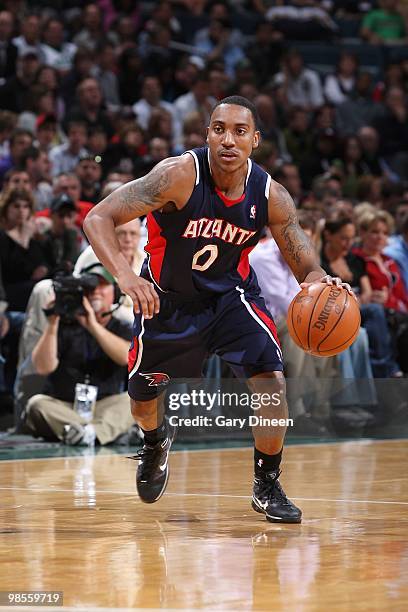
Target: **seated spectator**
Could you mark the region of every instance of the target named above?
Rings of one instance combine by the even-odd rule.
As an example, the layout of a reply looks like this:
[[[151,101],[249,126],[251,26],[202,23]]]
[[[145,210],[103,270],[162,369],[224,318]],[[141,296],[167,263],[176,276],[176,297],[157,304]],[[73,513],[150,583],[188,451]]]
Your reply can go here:
[[[194,41],[194,46],[199,50],[200,54],[204,54],[207,63],[222,59],[225,65],[225,70],[228,76],[233,78],[235,74],[235,70],[238,63],[245,58],[241,45],[240,36],[235,37],[229,19],[218,19],[214,18],[210,20],[208,29],[198,32]]]
[[[145,137],[143,129],[137,124],[133,122],[129,123],[125,123],[119,132],[119,136],[116,142],[109,144],[103,161],[105,170],[109,174],[113,169],[117,169],[133,176],[137,176],[141,169],[142,165],[142,157],[147,153],[147,147],[145,143]]]
[[[266,13],[266,18],[273,24],[274,28],[283,34],[286,39],[297,40],[318,40],[331,39],[338,29],[336,25],[323,6],[310,6],[310,3],[306,3],[302,0],[294,0],[293,2],[287,3],[269,8]]]
[[[32,13],[25,16],[21,23],[21,34],[13,39],[13,43],[17,48],[19,57],[32,53],[39,57],[43,63],[44,57],[40,41],[41,32],[40,27],[41,23],[39,15]]]
[[[154,76],[147,76],[143,79],[142,90],[142,98],[135,103],[132,108],[136,116],[136,120],[143,130],[147,130],[152,112],[156,109],[163,109],[170,113],[173,119],[173,127],[176,125],[177,119],[175,110],[171,104],[162,99],[162,90],[160,82],[158,78]]]
[[[61,92],[66,108],[70,109],[78,104],[78,99],[77,97],[79,84],[84,80],[92,77],[95,69],[94,55],[89,51],[79,48],[76,53],[73,62],[73,67],[61,80]]]
[[[9,143],[10,149],[9,155],[0,160],[0,186],[3,182],[5,173],[12,168],[20,166],[23,155],[28,148],[32,146],[33,140],[33,136],[29,131],[21,129],[17,129],[11,134]]]
[[[64,25],[63,21],[56,17],[51,17],[44,22],[42,30],[43,34],[43,43],[41,49],[44,56],[44,64],[52,67],[62,72],[66,72],[72,68],[74,56],[77,50],[77,46],[71,42],[64,41]]]
[[[272,176],[275,174],[280,164],[279,156],[279,152],[276,144],[272,141],[266,140],[262,140],[257,149],[253,150],[252,159],[259,165],[268,173]]]
[[[376,177],[372,175],[366,175],[361,177],[360,177],[357,184],[356,193],[357,200],[360,202],[364,202],[373,204],[376,208],[381,208],[382,204],[382,181],[381,177]]]
[[[166,139],[170,143],[172,142],[173,130],[173,119],[172,115],[163,109],[157,109],[152,112],[149,123],[147,136],[149,139],[157,137]]]
[[[303,190],[300,176],[299,171],[296,165],[289,163],[284,162],[278,169],[273,178],[284,186],[288,191],[292,197],[294,201],[297,206],[299,205],[303,196]]]
[[[54,177],[64,173],[69,173],[73,171],[77,165],[80,157],[87,154],[85,146],[87,142],[87,127],[84,121],[71,121],[68,125],[68,141],[51,149],[49,156],[51,163],[51,173]]]
[[[72,42],[79,48],[84,49],[90,52],[95,52],[97,47],[104,39],[104,34],[102,18],[102,12],[100,6],[95,2],[86,5],[82,12],[82,28],[74,37]]]
[[[52,148],[58,144],[57,118],[53,115],[42,114],[38,116],[36,122],[36,137],[39,149],[49,153]]]
[[[72,109],[67,112],[64,123],[68,124],[72,121],[83,122],[87,125],[88,130],[97,126],[102,126],[109,138],[113,137],[114,131],[111,117],[104,108],[104,102],[101,88],[98,80],[92,77],[86,77],[81,81],[77,87],[77,103]]]
[[[355,135],[361,127],[372,123],[375,117],[380,113],[381,107],[372,100],[372,90],[373,86],[372,79],[372,75],[368,72],[360,72],[357,77],[355,87],[348,100],[338,105],[336,109],[336,127],[340,136]]]
[[[372,10],[364,17],[361,32],[362,37],[372,44],[393,44],[403,42],[406,35],[404,19],[398,8],[398,0],[379,0],[379,7]]]
[[[37,373],[47,377],[43,394],[33,396],[27,404],[25,422],[27,431],[46,440],[59,440],[71,445],[108,444],[133,427],[133,419],[130,412],[128,396],[124,389],[129,342],[132,336],[131,326],[113,317],[111,312],[115,299],[114,279],[99,263],[81,273],[97,275],[98,283],[94,289],[89,290],[83,298],[83,314],[77,314],[73,324],[56,314],[49,314],[46,328],[32,352],[32,362]],[[91,422],[87,421],[73,409],[77,383],[86,383],[97,387],[97,399]]]
[[[16,63],[18,54],[18,50],[14,43],[11,40],[14,28],[14,19],[12,13],[6,10],[0,10],[0,47],[3,51],[0,55],[0,84],[2,84],[10,77],[14,76],[16,69]]]
[[[16,68],[15,74],[8,79],[0,88],[0,108],[8,110],[13,112],[20,113],[28,109],[32,103],[31,94],[30,90],[35,81],[36,75],[40,66],[39,58],[37,52],[28,49],[18,58]]]
[[[75,169],[75,173],[81,182],[81,193],[80,198],[81,200],[95,204],[100,200],[101,182],[102,174],[102,167],[98,158],[89,154],[81,155]]]
[[[130,20],[134,29],[140,27],[140,8],[134,5],[132,1],[103,0],[99,0],[99,5],[103,11],[104,27],[105,31],[109,31],[110,27],[115,24],[115,22],[123,16]]]
[[[363,153],[363,161],[367,166],[370,174],[374,176],[382,176],[386,171],[386,166],[384,161],[381,157],[379,151],[379,144],[380,144],[378,132],[371,126],[364,126],[359,129],[357,136]]]
[[[371,301],[380,304],[388,309],[393,309],[400,312],[408,312],[408,293],[405,288],[399,267],[392,258],[383,253],[394,225],[391,215],[385,211],[378,211],[374,212],[368,212],[359,218],[359,232],[361,240],[361,247],[355,248],[354,252],[366,262],[366,267],[371,286],[373,291]]]
[[[23,154],[21,161],[21,166],[28,174],[35,202],[35,210],[41,210],[48,207],[52,198],[52,190],[50,173],[51,167],[50,161],[47,152],[41,150],[35,147],[31,147]]]
[[[64,117],[66,109],[64,101],[60,94],[60,75],[56,69],[51,66],[45,65],[38,70],[35,81],[37,85],[41,86],[52,95],[53,102],[51,111],[44,110],[38,114],[42,115],[51,116],[53,115],[60,120]]]
[[[4,176],[3,187],[3,192],[13,189],[20,189],[27,190],[31,192],[32,188],[30,178],[27,171],[17,168],[13,168],[8,170]]]
[[[259,128],[262,138],[273,141],[277,145],[280,155],[288,161],[290,158],[287,149],[283,131],[279,128],[274,100],[270,95],[264,94],[259,94],[254,98],[254,103],[258,112],[259,120]]]
[[[15,189],[4,193],[0,200],[0,220],[2,228],[0,232],[0,263],[6,297],[10,310],[24,312],[32,289],[36,282],[47,276],[48,270],[40,244],[34,238],[35,226],[33,220],[34,202],[33,197],[29,191]]]
[[[20,382],[27,376],[34,374],[30,358],[32,351],[47,326],[47,319],[43,309],[55,300],[55,294],[52,279],[46,279],[36,284],[30,296],[19,345],[19,378]],[[136,274],[140,273],[145,254],[141,246],[141,226],[139,218],[134,220],[115,229],[118,239],[120,249]],[[134,317],[133,308],[133,303],[130,297],[122,295],[112,312],[113,316],[123,322],[133,324]],[[81,271],[100,263],[90,245],[79,255],[72,274],[77,277],[81,277]],[[113,190],[109,189],[103,194],[106,198]],[[42,391],[41,381],[37,388],[38,392]]]
[[[383,253],[397,262],[404,282],[406,292],[408,295],[408,213],[407,211],[401,223],[401,233],[396,235],[390,236],[388,245],[384,248]]]
[[[357,296],[359,301],[362,320],[362,324],[368,332],[371,365],[375,377],[385,377],[394,376],[399,373],[399,367],[395,361],[389,332],[383,306],[372,300],[373,292],[364,259],[351,250],[355,239],[355,227],[350,218],[342,217],[325,223],[323,248],[321,254],[321,263],[326,272],[334,276],[340,276],[344,281],[349,283]]]
[[[337,156],[338,150],[338,141],[335,133],[332,128],[327,128],[317,132],[312,141],[313,145],[311,149],[309,143],[309,154],[301,157],[299,165],[299,169],[304,187],[308,191],[312,186],[314,177],[323,175],[331,171],[333,163]]]
[[[333,167],[339,171],[342,182],[343,194],[347,197],[355,198],[357,194],[358,184],[359,180],[361,177],[369,174],[369,168],[364,161],[361,146],[359,140],[354,136],[347,136],[344,141],[342,155],[341,159],[334,160]]]
[[[87,148],[94,158],[97,158],[99,164],[100,162],[105,173],[105,168],[104,159],[108,146],[108,141],[106,133],[101,126],[97,126],[89,130],[88,137]]]
[[[148,151],[147,155],[143,159],[143,174],[147,174],[157,163],[169,157],[170,153],[169,143],[163,138],[155,137],[150,140],[148,146]]]
[[[112,43],[105,41],[97,49],[96,57],[97,59],[97,67],[95,74],[97,80],[100,86],[103,98],[107,106],[107,108],[113,111],[119,111],[121,104],[119,93],[119,85],[117,75],[117,59],[115,53],[115,48]]]
[[[78,233],[75,227],[75,221],[77,213],[76,207],[72,199],[65,194],[54,197],[51,203],[50,208],[51,227],[41,237],[41,244],[49,274],[52,278],[59,272],[68,273],[72,272],[75,263],[79,255],[79,248]]]
[[[388,90],[385,99],[385,114],[376,117],[371,121],[372,125],[378,132],[380,139],[380,152],[395,173],[403,180],[408,179],[408,155],[406,151],[406,144],[408,141],[408,110],[406,98],[404,91],[398,87],[393,87]]]
[[[201,72],[196,75],[191,87],[191,91],[177,98],[174,102],[174,107],[176,114],[176,119],[177,123],[175,127],[176,131],[176,144],[180,144],[181,138],[181,128],[189,114],[195,112],[200,112],[207,126],[211,112],[216,101],[210,94],[210,84],[207,72]]]
[[[368,212],[360,217],[359,224],[361,240],[361,248],[355,250],[366,262],[367,270],[373,290],[372,301],[381,307],[386,309],[389,326],[392,331],[396,347],[397,361],[403,372],[408,373],[408,292],[405,287],[398,264],[390,257],[384,254],[383,251],[393,227],[392,217],[386,211],[378,211],[374,212]],[[393,371],[391,375],[397,377],[403,374],[399,371]]]
[[[342,103],[349,99],[350,95],[354,89],[358,64],[357,58],[354,54],[347,52],[342,52],[338,61],[336,71],[334,74],[330,74],[326,77],[324,85],[324,94],[327,101],[332,104],[337,105]]]
[[[301,107],[308,111],[313,111],[324,104],[323,92],[319,76],[316,72],[308,68],[304,67],[304,62],[300,52],[295,49],[290,49],[283,60],[283,68],[273,79],[273,85],[278,87],[282,86],[288,102],[291,106],[296,106]]]
[[[256,79],[258,86],[262,87],[279,69],[281,57],[284,49],[284,38],[282,33],[274,29],[273,24],[266,21],[262,21],[257,24],[254,39],[249,41],[245,50],[246,57],[250,60]]]
[[[283,131],[287,151],[289,154],[292,162],[298,166],[309,159],[314,150],[314,139],[312,131],[310,129],[310,123],[308,113],[301,107],[293,107],[290,111],[288,125]]]
[[[62,194],[67,194],[73,201],[77,211],[77,215],[75,221],[76,226],[81,230],[85,218],[89,211],[94,205],[91,203],[80,200],[81,190],[81,184],[79,178],[74,174],[63,173],[54,179],[53,186],[53,190],[54,196],[58,196]],[[35,213],[36,220],[43,217],[48,218],[50,217],[50,209],[48,208]]]
[[[143,53],[144,64],[149,66],[150,73],[159,76],[163,89],[163,97],[167,99],[168,94],[171,94],[173,74],[178,61],[181,56],[181,52],[176,48],[174,48],[170,26],[168,24],[165,26],[161,25],[149,34],[148,41],[145,49]]]

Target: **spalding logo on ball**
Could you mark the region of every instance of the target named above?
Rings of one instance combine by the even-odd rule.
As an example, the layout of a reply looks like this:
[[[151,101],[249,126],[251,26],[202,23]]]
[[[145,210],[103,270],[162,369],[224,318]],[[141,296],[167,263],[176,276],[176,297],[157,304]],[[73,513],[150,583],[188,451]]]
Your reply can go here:
[[[359,332],[361,321],[359,305],[354,296],[350,295],[345,288],[318,282],[313,284],[296,295],[289,306],[287,320],[289,333],[296,344],[310,354],[327,357],[335,355],[347,349],[355,340]]]

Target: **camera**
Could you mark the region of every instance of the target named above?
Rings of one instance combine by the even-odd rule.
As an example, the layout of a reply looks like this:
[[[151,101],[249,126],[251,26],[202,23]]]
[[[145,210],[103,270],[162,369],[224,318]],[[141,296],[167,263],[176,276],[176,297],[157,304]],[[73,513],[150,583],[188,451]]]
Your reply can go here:
[[[94,274],[85,274],[79,277],[69,275],[65,276],[59,275],[54,279],[53,283],[55,294],[55,303],[51,310],[48,310],[47,314],[56,314],[61,316],[65,322],[74,322],[77,315],[86,314],[83,305],[83,297],[95,289],[98,285],[98,277]]]

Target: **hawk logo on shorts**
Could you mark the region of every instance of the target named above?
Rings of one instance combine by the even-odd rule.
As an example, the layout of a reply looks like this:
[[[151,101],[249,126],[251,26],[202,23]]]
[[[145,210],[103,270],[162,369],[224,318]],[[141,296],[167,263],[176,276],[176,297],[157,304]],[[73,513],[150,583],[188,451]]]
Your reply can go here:
[[[250,209],[250,219],[255,219],[256,217],[256,205],[252,205]]]
[[[140,373],[139,371],[139,375],[144,377],[145,379],[149,381],[149,386],[162,386],[167,385],[170,381],[170,377],[166,374],[161,372],[145,373]]]

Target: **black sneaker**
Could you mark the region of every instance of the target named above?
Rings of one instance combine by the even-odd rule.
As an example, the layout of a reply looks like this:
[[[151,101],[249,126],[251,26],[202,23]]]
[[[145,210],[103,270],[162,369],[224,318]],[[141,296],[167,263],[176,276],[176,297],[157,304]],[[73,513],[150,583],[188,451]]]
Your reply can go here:
[[[295,506],[286,496],[278,480],[281,471],[273,471],[261,476],[254,476],[254,483],[252,501],[252,508],[257,512],[265,514],[266,518],[269,522],[296,523],[300,523],[302,514],[300,509]]]
[[[169,475],[168,458],[170,449],[176,433],[176,427],[167,424],[167,437],[153,446],[145,444],[141,450],[132,458],[140,461],[136,475],[136,487],[141,500],[146,503],[155,503],[163,494],[167,485]]]

